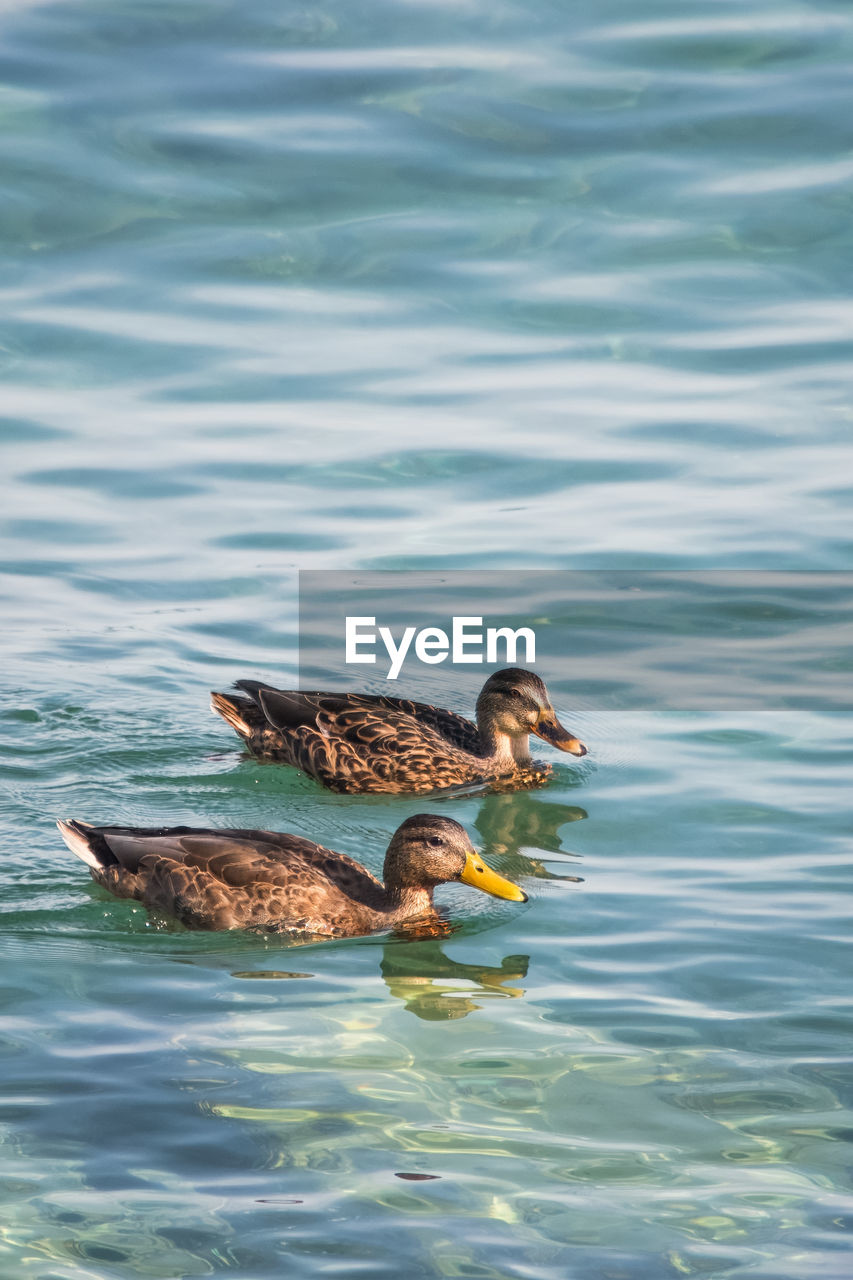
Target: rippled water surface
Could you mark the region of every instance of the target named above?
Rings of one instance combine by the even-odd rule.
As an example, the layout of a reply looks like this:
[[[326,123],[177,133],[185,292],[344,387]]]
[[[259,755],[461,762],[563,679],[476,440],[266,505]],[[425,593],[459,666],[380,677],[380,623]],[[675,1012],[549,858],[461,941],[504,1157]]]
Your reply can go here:
[[[2,1032],[0,1078],[0,1263],[13,1280],[133,1280],[140,1277],[474,1277],[486,1280],[675,1280],[682,1276],[844,1280],[851,1275],[851,777],[850,510],[853,17],[845,3],[426,3],[21,0],[5,5],[0,29],[2,576]],[[277,940],[176,931],[98,890],[58,839],[53,819],[275,827],[306,834],[380,868],[389,833],[424,799],[331,796],[292,771],[251,762],[207,707],[207,691],[249,674],[287,685],[297,676],[297,569],[591,569],[592,593],[612,591],[611,570],[679,572],[681,635],[659,663],[607,670],[631,646],[618,621],[565,600],[562,621],[602,657],[600,694],[579,695],[567,655],[551,671],[553,700],[592,752],[539,793],[441,798],[425,806],[463,820],[489,860],[528,888],[528,905],[501,904],[458,886],[440,891],[455,932],[445,939],[376,938],[288,949]],[[763,583],[751,608],[724,598],[714,624],[750,658],[713,690],[703,648],[684,639],[711,610],[702,572],[814,570],[806,596]],[[685,697],[656,704],[630,672],[665,678],[668,664]],[[436,673],[444,702],[470,712],[472,680]],[[740,700],[737,682],[764,670],[763,698]]]

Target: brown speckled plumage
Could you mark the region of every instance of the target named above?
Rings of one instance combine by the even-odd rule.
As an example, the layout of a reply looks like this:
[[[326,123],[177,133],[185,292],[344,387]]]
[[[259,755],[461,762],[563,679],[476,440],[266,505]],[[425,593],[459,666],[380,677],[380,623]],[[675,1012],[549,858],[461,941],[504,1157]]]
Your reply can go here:
[[[344,793],[392,792],[421,794],[439,789],[482,784],[505,791],[542,785],[551,773],[551,765],[530,759],[527,736],[532,732],[574,755],[586,755],[586,748],[560,725],[543,682],[533,673],[515,668],[495,673],[486,683],[477,702],[477,723],[438,707],[406,699],[364,694],[282,691],[259,682],[240,680],[235,685],[243,695],[212,693],[212,707],[239,733],[253,754],[297,767],[333,791]]]
[[[146,906],[172,915],[189,928],[273,930],[314,937],[355,936],[398,926],[404,921],[436,919],[432,896],[435,885],[458,878],[499,896],[525,898],[519,889],[489,871],[474,852],[463,827],[450,819],[418,814],[402,824],[392,838],[385,858],[384,884],[353,859],[295,835],[259,830],[222,830],[181,827],[164,828],[96,827],[74,820],[57,823],[68,847],[89,865],[93,879],[119,897],[137,899]]]

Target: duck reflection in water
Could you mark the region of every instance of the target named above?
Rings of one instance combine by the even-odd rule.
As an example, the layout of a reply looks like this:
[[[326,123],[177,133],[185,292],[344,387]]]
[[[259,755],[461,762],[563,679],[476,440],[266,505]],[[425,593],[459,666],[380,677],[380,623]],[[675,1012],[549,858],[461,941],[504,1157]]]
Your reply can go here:
[[[521,981],[526,977],[529,961],[526,955],[507,956],[497,965],[456,961],[446,955],[439,940],[452,936],[454,929],[443,921],[406,922],[391,939],[384,942],[380,971],[391,995],[402,1002],[408,1011],[425,1020],[435,1021],[459,1019],[482,1007],[482,1000],[498,997],[518,998],[524,995],[524,987],[504,985]],[[259,980],[310,979],[315,976],[313,972],[258,969],[231,971],[234,978]],[[461,989],[458,982],[464,982],[474,989]]]
[[[529,961],[526,955],[508,956],[498,965],[457,961],[447,956],[437,938],[419,937],[412,939],[412,926],[406,926],[406,941],[389,942],[384,945],[381,973],[391,994],[403,1002],[407,1010],[424,1020],[435,1021],[459,1019],[480,1008],[482,1000],[499,997],[523,997],[524,988],[504,985],[509,982],[518,982],[526,977]],[[474,991],[462,990],[455,984],[462,981],[473,985]]]
[[[575,875],[562,875],[549,868],[544,860],[531,855],[536,850],[560,854],[565,859],[579,857],[563,850],[559,830],[564,825],[587,818],[589,813],[581,807],[544,800],[533,794],[520,792],[515,794],[491,794],[485,797],[474,824],[483,842],[484,854],[500,861],[507,874],[515,874],[542,879],[580,882],[583,878]]]

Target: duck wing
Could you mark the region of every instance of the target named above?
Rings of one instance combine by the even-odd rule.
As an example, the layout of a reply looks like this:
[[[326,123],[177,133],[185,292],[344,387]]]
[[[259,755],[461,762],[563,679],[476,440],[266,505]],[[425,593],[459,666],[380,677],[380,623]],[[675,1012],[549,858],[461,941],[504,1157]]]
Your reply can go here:
[[[281,735],[290,762],[338,793],[429,792],[477,780],[480,776],[479,761],[441,736],[436,730],[406,712],[379,705],[377,698],[367,701],[324,695],[261,692],[260,698],[267,720]]]
[[[433,705],[390,696],[314,691],[283,691],[257,681],[241,680],[234,685],[244,692],[263,710],[268,722],[283,732],[307,725],[317,726],[317,712],[338,715],[353,710],[380,712],[385,711],[407,716],[436,733],[453,747],[476,756],[481,748],[478,728],[476,724],[456,713]]]
[[[384,892],[380,883],[355,861],[295,835],[252,830],[223,831],[187,828],[90,828],[81,823],[67,823],[72,837],[86,839],[86,852],[75,846],[63,830],[69,845],[91,865],[93,877],[119,896],[132,898],[175,916],[189,927],[215,929],[258,927],[285,927],[311,933],[334,934],[342,917],[379,904]]]
[[[406,699],[399,699],[381,695],[372,700],[383,707],[409,715],[419,723],[432,729],[454,746],[474,756],[481,752],[481,745],[478,727],[475,723],[456,713],[443,708]]]

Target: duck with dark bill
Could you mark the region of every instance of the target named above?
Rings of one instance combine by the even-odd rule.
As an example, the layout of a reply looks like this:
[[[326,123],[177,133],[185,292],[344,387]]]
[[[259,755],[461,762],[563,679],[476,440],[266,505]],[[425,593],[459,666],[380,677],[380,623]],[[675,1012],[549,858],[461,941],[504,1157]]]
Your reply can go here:
[[[534,734],[565,753],[578,757],[588,754],[585,745],[559,722],[544,682],[533,672],[510,667],[489,676],[476,703],[476,723],[442,708],[401,698],[353,693],[283,691],[251,679],[235,682],[240,694],[213,692],[210,705],[237,731],[253,754],[294,766],[337,793],[423,793],[460,786],[498,784],[503,791],[543,785],[552,772],[551,765],[531,759],[528,735]]]

